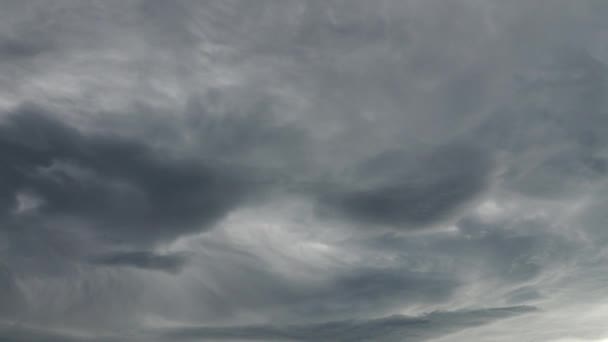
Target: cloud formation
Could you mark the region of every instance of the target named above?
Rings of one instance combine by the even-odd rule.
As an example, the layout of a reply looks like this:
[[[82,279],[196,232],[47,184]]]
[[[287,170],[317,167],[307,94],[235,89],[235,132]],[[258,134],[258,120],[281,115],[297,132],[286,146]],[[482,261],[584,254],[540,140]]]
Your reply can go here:
[[[97,257],[90,260],[94,264],[108,266],[119,266],[132,267],[150,270],[158,270],[173,273],[179,272],[185,264],[187,260],[186,256],[178,254],[160,255],[146,251],[138,251],[134,252],[121,252]]]
[[[341,0],[128,1],[6,0],[0,8],[0,340],[165,341],[207,339],[234,340],[318,340],[557,341],[564,336],[591,341],[605,340],[606,213],[608,156],[608,76],[607,5],[595,0],[541,2],[537,1]]]
[[[417,155],[409,156],[405,153],[389,151],[365,161],[355,168],[355,178],[352,185],[348,184],[345,188],[321,194],[321,206],[331,208],[356,222],[363,222],[369,224],[384,224],[396,227],[420,228],[440,220],[462,208],[484,190],[491,167],[480,152],[468,146],[440,146],[429,151],[417,151]]]
[[[3,164],[7,166],[3,171],[3,194],[2,213],[6,228],[23,224],[52,225],[54,221],[72,220],[86,228],[94,229],[105,238],[146,244],[176,237],[189,231],[201,229],[219,219],[242,199],[247,192],[249,184],[243,182],[232,172],[192,161],[173,159],[169,156],[160,157],[149,147],[139,143],[112,137],[86,137],[45,113],[40,113],[34,108],[24,108],[11,115],[2,127],[0,148],[2,152]]]
[[[0,326],[0,337],[9,338],[13,341],[137,341],[162,341],[167,340],[176,341],[227,340],[300,341],[402,341],[404,338],[411,341],[422,341],[440,336],[469,327],[479,326],[499,320],[537,311],[535,307],[518,306],[456,312],[434,312],[418,317],[394,316],[366,321],[340,321],[306,325],[276,326],[194,327],[167,328],[133,333],[129,336],[107,337],[91,337],[67,333],[49,331],[30,327],[6,326]]]
[[[456,312],[435,312],[419,317],[394,316],[366,321],[346,321],[330,322],[305,326],[287,326],[283,327],[269,326],[258,326],[215,328],[208,327],[192,328],[177,328],[164,333],[166,337],[175,340],[197,340],[204,339],[231,340],[238,339],[253,340],[292,341],[401,341],[405,339],[409,341],[423,341],[473,326],[483,325],[498,320],[532,312],[536,309],[532,307],[519,306],[520,307],[494,308],[490,309]]]

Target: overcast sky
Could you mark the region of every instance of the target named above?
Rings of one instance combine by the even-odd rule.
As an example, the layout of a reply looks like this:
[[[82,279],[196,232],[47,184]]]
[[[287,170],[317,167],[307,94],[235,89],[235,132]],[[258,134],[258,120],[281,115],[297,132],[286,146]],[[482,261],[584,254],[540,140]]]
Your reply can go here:
[[[445,342],[486,341],[608,342],[608,20],[607,0],[208,0],[4,0],[0,2],[0,341],[428,341]]]

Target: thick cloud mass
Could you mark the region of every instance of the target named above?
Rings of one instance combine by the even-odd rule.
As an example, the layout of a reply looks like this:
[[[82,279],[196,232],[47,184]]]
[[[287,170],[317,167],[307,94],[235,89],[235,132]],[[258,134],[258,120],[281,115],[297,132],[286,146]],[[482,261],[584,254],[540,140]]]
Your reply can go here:
[[[386,224],[397,227],[402,226],[419,228],[439,220],[456,211],[479,194],[484,189],[489,170],[488,162],[484,160],[479,151],[464,147],[446,146],[412,156],[397,152],[386,152],[365,161],[356,170],[356,184],[348,185],[345,190],[338,190],[322,195],[322,206],[334,209],[355,220],[367,223]]]
[[[231,171],[187,160],[158,155],[151,148],[139,143],[112,137],[85,137],[63,123],[33,109],[24,108],[10,115],[2,128],[0,145],[2,164],[6,166],[2,171],[2,212],[5,229],[18,229],[21,224],[48,225],[55,221],[74,220],[77,225],[98,230],[100,235],[110,239],[126,240],[136,244],[175,238],[181,234],[201,229],[219,219],[242,199],[248,187]]]
[[[608,195],[608,4],[602,1],[398,0],[229,0],[193,1],[129,0],[123,1],[7,0],[0,3],[0,341],[182,341],[216,340],[376,341],[602,341],[608,339],[606,288],[608,221],[605,206]]]

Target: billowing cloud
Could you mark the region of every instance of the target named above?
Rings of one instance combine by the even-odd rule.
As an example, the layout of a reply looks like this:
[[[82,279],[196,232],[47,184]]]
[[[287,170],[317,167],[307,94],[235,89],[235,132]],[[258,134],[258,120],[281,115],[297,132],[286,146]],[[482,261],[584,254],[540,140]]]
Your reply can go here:
[[[74,129],[52,118],[50,114],[40,113],[31,108],[25,108],[13,114],[2,127],[1,145],[3,164],[7,166],[3,171],[3,193],[2,214],[5,228],[24,224],[35,225],[52,225],[64,221],[71,221],[86,228],[96,229],[103,238],[122,240],[139,243],[153,243],[163,239],[171,239],[189,231],[201,229],[219,219],[247,195],[249,183],[244,183],[234,171],[168,156],[160,157],[149,147],[136,142],[108,137],[89,137],[81,135]]]

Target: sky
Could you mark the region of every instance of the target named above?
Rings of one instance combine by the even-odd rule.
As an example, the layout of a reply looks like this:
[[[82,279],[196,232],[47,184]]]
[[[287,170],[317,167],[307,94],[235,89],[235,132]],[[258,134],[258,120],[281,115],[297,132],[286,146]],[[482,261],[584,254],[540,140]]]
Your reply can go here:
[[[3,0],[0,4],[0,341],[374,341],[499,342],[503,341],[608,342],[608,70],[608,2],[600,0],[207,0]]]

